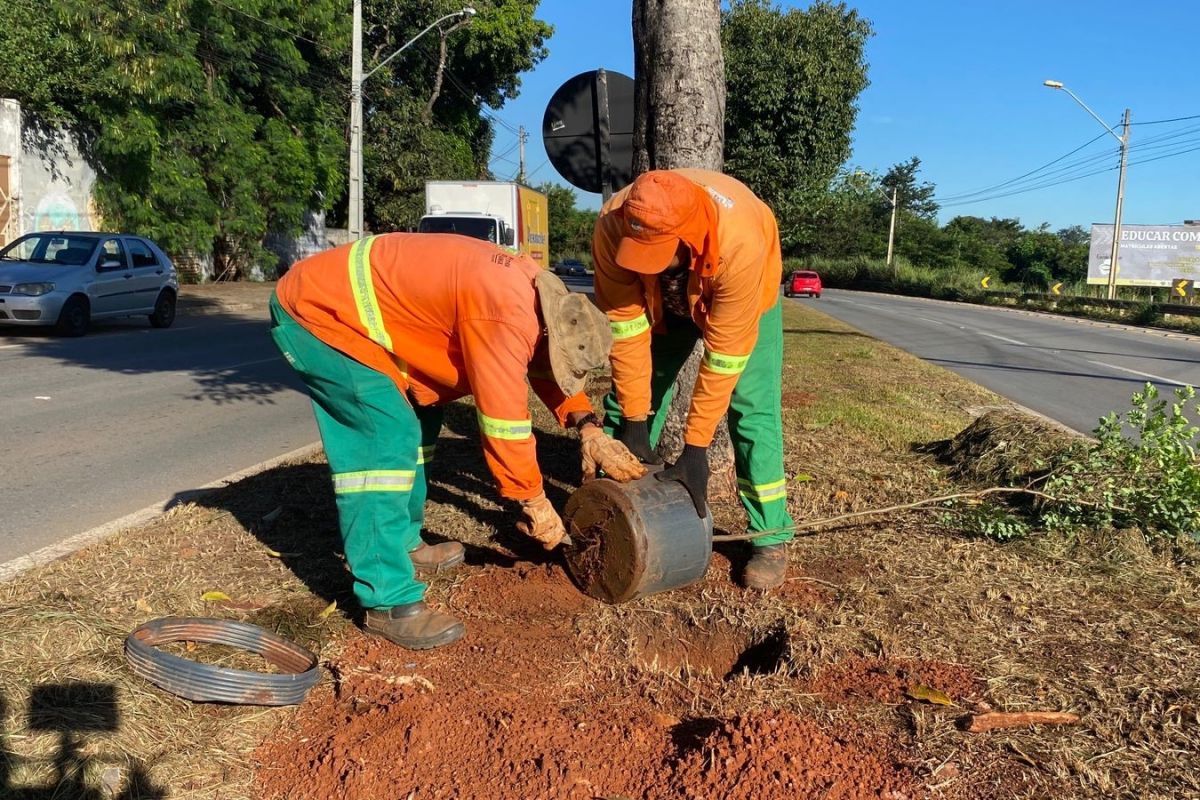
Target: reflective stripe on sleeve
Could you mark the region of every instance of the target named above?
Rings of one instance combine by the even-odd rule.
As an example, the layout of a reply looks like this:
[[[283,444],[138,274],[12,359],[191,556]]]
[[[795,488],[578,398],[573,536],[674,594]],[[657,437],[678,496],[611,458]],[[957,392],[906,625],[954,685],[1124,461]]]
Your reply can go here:
[[[343,494],[369,492],[408,492],[413,489],[415,478],[415,470],[370,470],[332,474],[335,494]]]
[[[762,484],[752,484],[747,480],[738,478],[739,493],[743,498],[761,503],[782,500],[786,498],[786,488],[787,480],[783,479],[773,482]]]
[[[644,313],[635,319],[624,321],[610,321],[613,341],[631,338],[649,330],[650,326],[646,315]]]
[[[702,365],[714,373],[726,375],[736,375],[744,371],[750,356],[739,356],[717,353],[706,348]]]
[[[428,445],[428,446],[419,447],[417,464],[422,465],[432,460],[437,445]]]
[[[532,434],[532,420],[506,420],[489,417],[481,412],[476,412],[480,429],[484,435],[493,438],[507,440],[521,440],[529,438]]]
[[[375,236],[357,240],[351,247],[349,270],[352,291],[360,320],[370,339],[391,352],[392,342],[386,329],[375,291],[370,260],[370,253]]]

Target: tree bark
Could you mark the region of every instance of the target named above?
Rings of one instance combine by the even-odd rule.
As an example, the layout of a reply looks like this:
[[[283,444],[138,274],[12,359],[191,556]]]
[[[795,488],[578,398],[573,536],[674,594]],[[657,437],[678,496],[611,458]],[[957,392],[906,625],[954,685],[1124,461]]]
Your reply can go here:
[[[689,167],[721,171],[723,164],[725,97],[725,69],[721,45],[719,0],[634,0],[632,21],[635,52],[634,174],[649,170]],[[703,350],[699,342],[676,380],[674,397],[659,445],[659,452],[670,464],[682,450],[684,425]],[[727,500],[736,497],[733,454],[726,423],[723,419],[708,453],[711,467],[709,494],[711,500]]]

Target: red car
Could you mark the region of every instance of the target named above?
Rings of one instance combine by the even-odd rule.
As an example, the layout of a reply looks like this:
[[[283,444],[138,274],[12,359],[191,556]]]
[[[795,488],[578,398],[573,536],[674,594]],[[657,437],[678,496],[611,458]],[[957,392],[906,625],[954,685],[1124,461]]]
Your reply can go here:
[[[786,297],[793,297],[797,295],[807,295],[817,298],[821,297],[822,285],[819,273],[812,271],[795,271],[788,276],[784,286],[784,293]]]

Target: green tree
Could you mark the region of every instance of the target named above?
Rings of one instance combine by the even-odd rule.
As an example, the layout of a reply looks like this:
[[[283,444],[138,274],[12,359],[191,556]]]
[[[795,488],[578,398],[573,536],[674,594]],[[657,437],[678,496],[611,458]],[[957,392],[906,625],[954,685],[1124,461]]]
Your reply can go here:
[[[857,114],[857,99],[868,84],[864,48],[873,31],[868,21],[846,5],[819,0],[806,9],[783,10],[771,0],[733,0],[722,14],[722,40],[726,63],[725,170],[745,182],[776,211],[786,252],[818,250],[823,229],[818,220],[826,209],[826,189],[850,154],[851,136]]]
[[[971,216],[959,216],[952,219],[944,228],[947,239],[946,243],[956,263],[983,270],[990,274],[998,275],[1011,267],[1007,259],[1007,252],[1024,230],[1017,219],[983,218]]]
[[[19,27],[4,34],[13,40],[15,69],[6,69],[1,86],[25,105],[36,122],[66,125],[78,133],[97,172],[96,201],[107,224],[152,236],[173,253],[189,250],[213,256],[217,270],[231,276],[250,266],[273,261],[261,244],[267,232],[297,232],[305,210],[322,208],[340,193],[343,102],[337,91],[349,26],[337,0],[317,0],[299,6],[266,0],[171,0],[153,5],[77,0],[53,0],[37,6],[38,16],[19,15],[30,0],[11,0],[7,10]],[[46,50],[64,59],[65,73],[34,67]]]
[[[893,190],[897,191],[897,203],[902,211],[914,216],[928,220],[934,220],[939,207],[934,198],[936,190],[934,184],[927,182],[919,182],[917,176],[920,170],[921,160],[914,155],[907,161],[896,164],[884,175],[880,182],[887,196],[892,196]]]
[[[548,196],[549,229],[551,257],[555,262],[565,258],[574,258],[590,262],[591,240],[597,212],[578,209],[576,205],[576,191],[568,186],[546,182],[535,188]]]
[[[414,227],[424,211],[424,185],[426,180],[490,179],[487,163],[494,132],[485,107],[499,109],[520,91],[520,73],[531,69],[548,54],[544,44],[554,29],[535,17],[538,0],[483,0],[472,4],[478,13],[466,24],[456,24],[428,34],[377,73],[364,86],[365,135],[364,174],[365,217],[369,228],[376,231],[401,230]],[[364,7],[364,62],[368,70],[408,41],[434,19],[463,7],[459,0],[366,0]],[[343,220],[344,201],[335,205],[335,220]]]

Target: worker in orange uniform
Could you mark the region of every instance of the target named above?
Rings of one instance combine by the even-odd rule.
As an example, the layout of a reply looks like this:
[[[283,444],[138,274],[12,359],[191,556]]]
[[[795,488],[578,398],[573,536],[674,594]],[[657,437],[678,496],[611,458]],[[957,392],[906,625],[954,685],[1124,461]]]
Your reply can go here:
[[[585,296],[569,293],[561,281],[525,257],[512,255],[486,242],[457,235],[396,233],[367,238],[300,261],[280,280],[270,304],[273,339],[308,387],[332,476],[345,554],[365,616],[364,629],[407,648],[424,649],[449,644],[464,635],[462,622],[428,607],[415,571],[445,569],[463,562],[464,548],[455,541],[431,546],[420,539],[426,490],[425,474],[442,422],[442,404],[473,394],[485,457],[502,496],[520,502],[523,518],[518,527],[550,550],[566,535],[563,522],[546,497],[535,452],[526,381],[562,424],[579,429],[586,480],[599,469],[621,481],[640,477],[646,471],[624,447],[605,435],[583,390],[588,372],[605,362],[610,344],[607,319]]]
[[[672,382],[700,338],[705,349],[686,421],[684,450],[676,462],[657,474],[658,479],[679,481],[687,488],[701,517],[707,515],[708,449],[721,417],[728,415],[740,496],[749,517],[749,531],[770,533],[755,540],[742,577],[747,588],[768,589],[783,583],[787,566],[786,542],[792,538],[793,521],[787,512],[781,413],[782,329],[779,292],[782,264],[778,227],[772,211],[739,181],[716,172],[693,168],[645,172],[604,206],[596,223],[593,246],[596,300],[611,322],[613,392],[605,399],[606,425],[644,463],[662,463],[655,451],[670,403]]]

